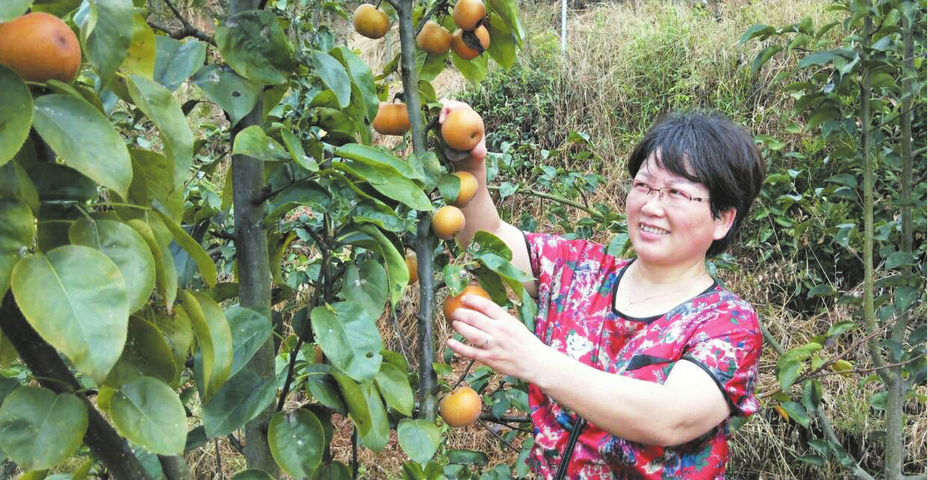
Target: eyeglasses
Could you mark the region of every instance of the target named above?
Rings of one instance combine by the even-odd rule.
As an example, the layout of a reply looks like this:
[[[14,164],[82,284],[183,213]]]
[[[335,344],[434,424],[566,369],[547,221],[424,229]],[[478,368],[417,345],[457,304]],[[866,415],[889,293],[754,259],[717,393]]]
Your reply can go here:
[[[670,205],[679,205],[686,204],[690,202],[703,202],[709,198],[695,197],[675,187],[669,186],[654,188],[639,180],[633,179],[629,179],[624,182],[626,194],[630,197],[640,197],[649,196],[653,192],[658,192],[658,196],[659,200],[663,200],[665,195]]]

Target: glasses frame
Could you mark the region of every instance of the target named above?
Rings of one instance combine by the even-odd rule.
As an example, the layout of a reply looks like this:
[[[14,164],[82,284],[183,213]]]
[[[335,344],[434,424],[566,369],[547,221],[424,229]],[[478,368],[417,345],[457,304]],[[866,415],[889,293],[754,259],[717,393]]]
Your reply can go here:
[[[643,181],[632,178],[624,181],[626,196],[633,195],[637,183],[649,190],[644,196],[649,197],[654,191],[658,192],[658,200],[662,202],[665,191],[675,190],[686,199],[690,202],[701,202],[708,201],[708,198],[700,197],[696,197],[676,187],[671,186],[667,186],[656,188],[652,187]]]

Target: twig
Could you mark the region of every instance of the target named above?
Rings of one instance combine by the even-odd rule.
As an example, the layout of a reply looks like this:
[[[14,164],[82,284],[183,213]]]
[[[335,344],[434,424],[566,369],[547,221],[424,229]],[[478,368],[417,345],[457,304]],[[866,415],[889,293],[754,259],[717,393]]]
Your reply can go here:
[[[885,365],[881,367],[874,367],[862,369],[855,369],[848,371],[837,371],[823,372],[808,376],[808,379],[820,378],[840,374],[867,374],[887,369],[903,366],[921,360],[924,356],[918,356],[902,362]]]
[[[458,380],[455,384],[451,389],[453,391],[462,383],[464,379],[467,375],[475,362],[475,360],[471,359],[465,370],[460,376]]]
[[[178,40],[189,37],[193,37],[210,44],[216,46],[215,40],[210,36],[192,26],[185,26],[179,29],[172,30],[165,26],[149,20],[148,25],[154,29],[167,33],[169,37]]]
[[[827,368],[839,360],[843,359],[860,346],[875,337],[884,332],[897,321],[899,317],[896,317],[878,329],[852,343],[848,348],[826,361],[819,367],[797,378],[793,383],[797,384],[812,378],[819,378],[819,374],[823,369]],[[762,393],[757,397],[762,398],[770,397],[778,393],[782,390],[778,387],[772,390]],[[882,368],[868,369],[876,372],[883,369]],[[833,372],[836,373],[849,373],[847,372]],[[820,375],[823,376],[832,375],[828,372],[827,375]]]
[[[277,406],[276,411],[282,411],[284,405],[292,383],[296,360],[304,342],[303,340],[307,334],[307,329],[311,324],[311,318],[307,316],[307,319],[298,335],[297,341],[293,349],[290,353],[290,359],[288,367],[287,376]],[[318,304],[323,291],[323,283],[326,279],[328,272],[327,266],[330,258],[330,253],[326,246],[317,240],[317,245],[322,252],[322,263],[313,296],[308,307],[309,315]]]
[[[421,32],[425,25],[428,21],[439,9],[443,8],[447,8],[448,4],[447,0],[440,0],[434,5],[432,9],[427,12],[421,19],[419,24],[416,28],[415,32],[416,36]]]
[[[150,21],[148,22],[151,27],[165,32],[169,34],[171,38],[178,39],[189,37],[193,37],[208,43],[216,47],[215,39],[193,26],[179,11],[173,4],[171,0],[162,0],[182,24],[182,28],[173,31]]]
[[[815,411],[816,416],[829,441],[839,445],[841,444],[835,432],[833,427],[828,419],[825,415],[824,411],[820,405]],[[855,465],[853,469],[856,476],[861,479],[868,480],[873,480],[873,477],[861,468],[859,464],[855,461]]]
[[[220,480],[224,480],[224,476],[223,474],[221,456],[219,448],[218,437],[214,442],[216,454],[217,471],[219,474]]]
[[[481,425],[508,448],[518,454],[522,452],[510,444],[497,433],[492,429],[488,426],[486,422],[482,420],[478,420]]]
[[[517,190],[512,194],[520,193],[553,201],[576,208],[585,212],[595,219],[600,221],[605,220],[604,216],[600,213],[580,203],[569,200],[565,198],[550,194],[529,189],[525,189],[520,186],[517,186]],[[500,186],[487,186],[489,191],[500,191]]]

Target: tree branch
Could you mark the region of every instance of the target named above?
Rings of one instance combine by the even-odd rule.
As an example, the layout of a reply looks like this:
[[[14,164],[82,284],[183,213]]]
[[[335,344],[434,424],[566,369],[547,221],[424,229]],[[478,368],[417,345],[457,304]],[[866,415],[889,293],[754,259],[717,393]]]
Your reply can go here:
[[[151,27],[162,31],[169,34],[170,37],[178,40],[188,37],[193,37],[210,44],[216,46],[215,40],[209,35],[193,26],[180,12],[174,5],[171,0],[162,0],[181,23],[183,27],[174,31],[150,21],[148,22]]]
[[[151,27],[155,29],[166,33],[172,38],[178,40],[189,37],[193,37],[210,44],[216,46],[215,40],[207,34],[197,29],[191,25],[186,25],[179,29],[172,30],[165,26],[149,20],[147,23]]]
[[[605,217],[601,214],[581,203],[572,201],[568,199],[554,195],[529,189],[524,189],[520,185],[513,194],[519,193],[553,201],[576,208],[585,212],[595,219],[600,221],[605,220]],[[501,187],[494,185],[488,185],[487,188],[491,191],[499,191]]]
[[[54,347],[45,342],[26,320],[15,301],[12,292],[8,292],[2,302],[0,313],[0,329],[13,345],[20,357],[38,381],[40,385],[57,393],[71,393],[83,401],[88,411],[89,423],[83,442],[115,478],[121,480],[146,480],[151,479],[128,445],[91,403],[80,389],[82,388]]]

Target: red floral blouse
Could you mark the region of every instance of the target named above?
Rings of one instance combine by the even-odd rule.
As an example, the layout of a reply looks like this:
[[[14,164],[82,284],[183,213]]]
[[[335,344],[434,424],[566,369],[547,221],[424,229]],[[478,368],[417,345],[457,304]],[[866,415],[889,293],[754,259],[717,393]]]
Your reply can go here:
[[[753,395],[762,341],[756,315],[751,305],[716,283],[694,298],[657,317],[632,318],[614,309],[615,293],[626,267],[633,261],[609,256],[602,245],[582,240],[569,240],[549,234],[527,234],[526,239],[534,275],[538,282],[538,308],[534,333],[548,345],[583,363],[604,371],[642,380],[663,383],[676,362],[686,360],[698,365],[715,380],[729,404],[733,416],[749,416],[758,410],[758,401]],[[662,478],[723,479],[728,458],[729,419],[698,438],[680,446],[670,447],[646,445],[616,437],[588,422],[578,439],[567,473],[569,479]],[[531,384],[529,394],[535,444],[528,463],[541,478],[553,478],[577,416]]]

